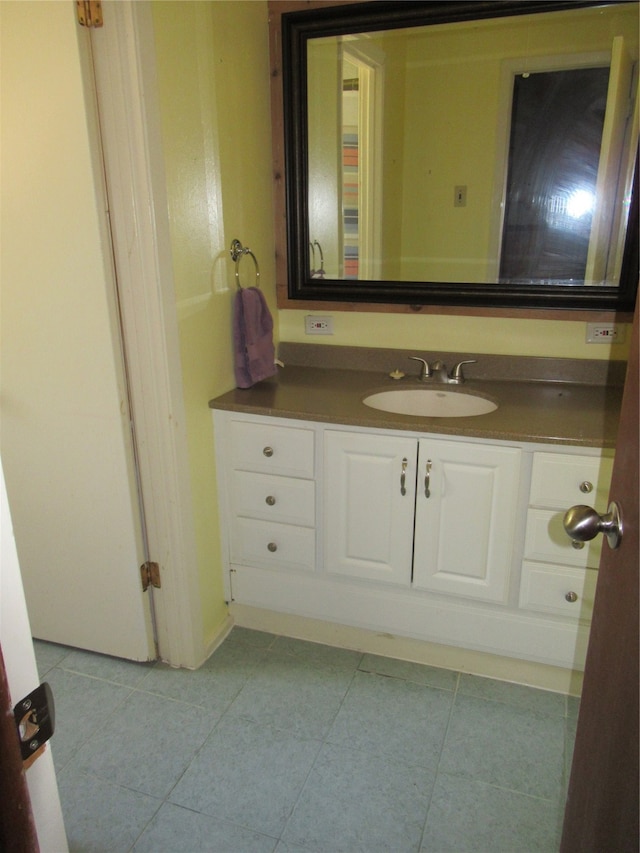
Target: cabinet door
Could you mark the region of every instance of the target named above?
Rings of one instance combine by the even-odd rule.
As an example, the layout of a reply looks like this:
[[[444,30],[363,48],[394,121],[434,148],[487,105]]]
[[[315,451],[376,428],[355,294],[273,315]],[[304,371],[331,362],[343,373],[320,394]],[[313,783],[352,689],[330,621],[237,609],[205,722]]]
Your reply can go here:
[[[496,602],[505,602],[508,595],[508,584],[511,567],[520,471],[520,450],[513,448],[423,439],[420,443],[416,498],[416,517],[413,585],[418,588]]]
[[[326,572],[353,577],[409,585],[411,576],[417,445],[416,439],[334,431],[326,431],[325,436],[324,534],[324,564]]]

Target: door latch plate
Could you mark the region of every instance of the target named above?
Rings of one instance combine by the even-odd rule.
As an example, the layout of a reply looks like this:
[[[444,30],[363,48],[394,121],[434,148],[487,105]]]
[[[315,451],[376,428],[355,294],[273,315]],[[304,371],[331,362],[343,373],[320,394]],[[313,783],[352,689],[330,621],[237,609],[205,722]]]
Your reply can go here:
[[[19,738],[22,758],[26,761],[31,758],[53,735],[55,728],[55,705],[52,691],[49,684],[44,682],[16,704],[13,710],[14,718]]]

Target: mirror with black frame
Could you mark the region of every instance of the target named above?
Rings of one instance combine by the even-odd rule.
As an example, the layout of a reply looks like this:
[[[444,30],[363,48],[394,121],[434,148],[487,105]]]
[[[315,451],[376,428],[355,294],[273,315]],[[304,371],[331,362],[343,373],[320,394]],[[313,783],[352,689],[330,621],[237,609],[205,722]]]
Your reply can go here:
[[[481,2],[365,2],[282,14],[288,282],[289,299],[403,304],[632,311],[638,282],[638,2],[548,0]]]

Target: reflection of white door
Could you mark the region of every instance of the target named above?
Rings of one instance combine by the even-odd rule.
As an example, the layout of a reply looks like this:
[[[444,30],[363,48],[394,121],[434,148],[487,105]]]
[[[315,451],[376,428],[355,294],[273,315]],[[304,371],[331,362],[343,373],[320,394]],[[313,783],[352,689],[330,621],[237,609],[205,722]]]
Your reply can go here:
[[[72,6],[65,4],[2,3],[3,125],[2,434],[3,460],[32,630],[39,638],[135,659],[155,658],[148,594],[142,592],[139,573],[144,554],[115,291],[106,225],[105,204],[94,159],[96,118],[85,102],[83,79],[87,57],[80,47]]]
[[[618,281],[622,262],[622,252],[626,230],[620,227],[620,217],[626,215],[627,209],[624,203],[625,195],[630,194],[638,138],[637,111],[634,118],[633,95],[637,101],[637,89],[634,94],[634,65],[626,47],[622,36],[616,36],[613,41],[606,111],[596,189],[597,201],[593,220],[585,278],[586,282],[597,284]],[[637,67],[635,84],[637,88]]]

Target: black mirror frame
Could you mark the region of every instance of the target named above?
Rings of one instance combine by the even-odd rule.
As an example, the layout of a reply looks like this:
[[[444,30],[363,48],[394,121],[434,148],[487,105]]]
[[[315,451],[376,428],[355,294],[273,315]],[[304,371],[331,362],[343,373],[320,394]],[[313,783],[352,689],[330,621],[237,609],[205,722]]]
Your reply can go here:
[[[563,10],[634,1],[630,0],[505,0],[409,0],[380,0],[282,14],[282,75],[284,110],[284,145],[286,184],[286,217],[288,284],[288,299],[319,302],[380,303],[420,306],[456,306],[462,308],[507,308],[633,312],[639,277],[638,156],[636,163],[619,286],[563,285],[517,285],[458,282],[454,283],[319,279],[310,277],[308,202],[307,43],[310,38],[344,34],[364,30],[377,31],[386,29]]]

